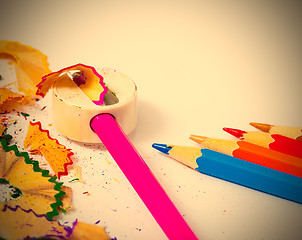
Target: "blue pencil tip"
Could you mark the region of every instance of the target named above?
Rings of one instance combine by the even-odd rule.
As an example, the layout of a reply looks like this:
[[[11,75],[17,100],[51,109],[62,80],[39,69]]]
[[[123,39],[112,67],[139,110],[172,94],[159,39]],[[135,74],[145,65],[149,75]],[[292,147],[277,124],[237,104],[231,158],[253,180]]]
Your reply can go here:
[[[173,147],[169,147],[165,144],[161,144],[155,143],[151,146],[154,148],[158,150],[163,153],[168,154],[169,154],[169,152],[172,148]]]

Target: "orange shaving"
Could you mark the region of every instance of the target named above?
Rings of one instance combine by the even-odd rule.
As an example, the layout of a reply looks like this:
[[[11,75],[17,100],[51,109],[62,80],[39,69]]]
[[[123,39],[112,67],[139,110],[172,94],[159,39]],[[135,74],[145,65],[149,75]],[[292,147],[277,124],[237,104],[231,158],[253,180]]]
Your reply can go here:
[[[42,172],[34,172],[32,164],[26,164],[24,156],[16,156],[15,151],[12,150],[7,152],[3,149],[2,145],[0,145],[0,177],[4,177],[5,180],[8,181],[11,186],[16,187],[22,192],[22,195],[13,200],[7,201],[6,204],[11,207],[16,207],[14,206],[19,205],[26,209],[33,209],[36,213],[41,214],[45,214],[51,216],[56,214],[57,210],[52,207],[52,205],[58,205],[57,201],[58,195],[62,195],[61,189],[58,189],[58,184],[54,181],[49,181],[50,177],[42,176]],[[66,198],[70,198],[70,192],[68,197],[67,195]],[[66,204],[70,201],[65,200]],[[62,208],[68,207],[70,206],[63,206]]]
[[[12,110],[14,108],[19,106],[20,104],[25,103],[31,101],[30,97],[26,97],[23,95],[12,91],[6,88],[0,88],[0,113],[8,112]]]
[[[9,58],[13,58],[13,62],[15,69],[17,80],[18,90],[25,93],[25,95],[34,95],[36,91],[36,86],[41,80],[42,76],[51,72],[49,68],[49,64],[47,61],[47,56],[40,51],[31,47],[31,46],[24,45],[19,42],[15,41],[0,41],[0,57]]]
[[[8,239],[35,239],[39,238],[56,239],[66,239],[70,236],[72,229],[67,228],[56,221],[49,221],[45,215],[39,215],[32,210],[26,210],[18,206],[14,208],[9,207],[5,206],[4,210],[0,211],[0,232],[1,238]]]
[[[44,97],[49,90],[53,85],[59,78],[67,77],[76,82],[72,77],[71,73],[75,71],[80,71],[81,77],[83,82],[77,82],[78,85],[81,89],[95,104],[99,105],[103,104],[103,96],[107,93],[107,89],[103,82],[103,77],[97,73],[97,72],[93,67],[82,64],[77,64],[72,66],[64,68],[58,71],[50,73],[50,74],[43,76],[42,81],[37,85],[38,89],[36,94]]]
[[[6,128],[3,124],[0,124],[0,136],[2,136]]]
[[[13,92],[10,90],[6,88],[0,88],[0,105],[4,104],[7,101],[14,99],[20,100],[24,98],[24,95],[17,93]]]
[[[78,240],[107,240],[111,239],[107,234],[103,228],[97,226],[76,221],[74,222],[72,227],[61,225],[58,221],[50,220],[44,215],[38,214],[32,210],[26,210],[18,206],[14,208],[7,206],[0,212],[0,239],[55,239]]]
[[[96,239],[101,240],[107,240],[111,239],[104,230],[103,228],[93,225],[80,222],[77,222],[74,228],[72,235],[70,239],[73,240],[92,240]]]
[[[59,143],[58,140],[51,138],[48,130],[43,130],[40,122],[30,122],[28,130],[27,135],[24,141],[24,147],[27,148],[31,146],[29,151],[35,153],[39,153],[43,155],[58,178],[62,175],[67,175],[67,166],[73,164],[73,162],[70,157],[74,154],[68,149],[64,146]]]

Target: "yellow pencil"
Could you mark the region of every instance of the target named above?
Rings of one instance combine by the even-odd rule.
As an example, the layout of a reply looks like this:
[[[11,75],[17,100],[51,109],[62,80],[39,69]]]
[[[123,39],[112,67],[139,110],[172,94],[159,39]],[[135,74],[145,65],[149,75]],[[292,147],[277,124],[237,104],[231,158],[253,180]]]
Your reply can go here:
[[[201,144],[205,147],[212,150],[232,156],[257,164],[300,177],[302,177],[302,159],[297,157],[286,154],[262,147],[255,144],[243,141],[239,141],[220,139],[211,138],[200,136],[195,135],[191,135],[190,139],[196,142]]]
[[[245,141],[264,147],[277,151],[294,156],[300,158],[302,158],[302,141],[300,141],[278,134],[271,134],[267,132],[251,131],[244,131],[239,129],[229,128],[223,128],[223,130],[244,141]]]
[[[302,141],[302,127],[298,127],[282,126],[267,124],[263,123],[259,123],[251,122],[250,125],[264,132],[267,132],[271,134],[278,134],[291,138],[301,141]]]
[[[179,162],[202,173],[227,181],[267,193],[290,200],[300,203],[302,203],[302,178],[275,170],[230,156],[204,148],[170,145],[154,143],[152,147],[165,154],[168,155]]]

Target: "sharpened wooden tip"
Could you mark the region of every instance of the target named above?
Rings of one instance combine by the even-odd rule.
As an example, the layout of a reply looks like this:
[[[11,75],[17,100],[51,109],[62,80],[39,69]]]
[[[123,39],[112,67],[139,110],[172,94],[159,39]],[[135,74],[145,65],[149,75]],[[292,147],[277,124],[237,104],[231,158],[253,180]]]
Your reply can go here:
[[[205,139],[206,141],[207,137],[196,135],[192,135],[188,138],[194,141],[199,144],[201,144]]]
[[[270,130],[273,125],[261,123],[257,123],[251,122],[250,125],[256,128],[261,131],[265,132],[269,132]]]

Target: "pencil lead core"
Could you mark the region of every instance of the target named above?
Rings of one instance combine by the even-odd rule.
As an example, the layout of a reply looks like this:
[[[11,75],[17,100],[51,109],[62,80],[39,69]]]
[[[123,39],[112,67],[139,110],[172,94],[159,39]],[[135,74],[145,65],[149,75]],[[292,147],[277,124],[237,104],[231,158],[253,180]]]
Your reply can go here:
[[[200,144],[206,139],[207,139],[207,137],[195,135],[192,135],[188,138]]]
[[[265,132],[269,132],[272,126],[273,125],[261,123],[257,123],[251,122],[250,125],[256,128],[261,131]]]
[[[161,144],[156,143],[152,144],[152,147],[163,153],[168,154],[169,154],[169,151],[173,148],[170,146],[165,145],[167,144]]]
[[[237,138],[242,138],[245,133],[247,133],[247,132],[242,130],[230,128],[223,128],[223,130]]]
[[[104,96],[104,105],[106,106],[115,104],[119,102],[119,100],[114,92],[113,92],[107,87],[105,83],[104,83],[108,91],[107,92]]]

